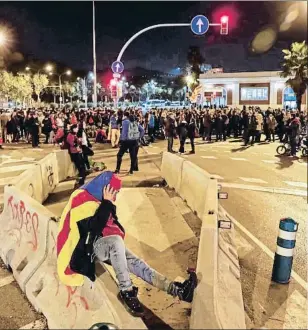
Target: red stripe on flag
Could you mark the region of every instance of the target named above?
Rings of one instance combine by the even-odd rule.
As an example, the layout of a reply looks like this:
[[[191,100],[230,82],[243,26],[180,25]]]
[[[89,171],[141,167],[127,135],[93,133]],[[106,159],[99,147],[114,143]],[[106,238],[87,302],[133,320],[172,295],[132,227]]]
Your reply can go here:
[[[59,232],[57,240],[57,254],[58,256],[68,238],[70,231],[70,213],[69,211],[66,215],[63,225],[62,230]]]

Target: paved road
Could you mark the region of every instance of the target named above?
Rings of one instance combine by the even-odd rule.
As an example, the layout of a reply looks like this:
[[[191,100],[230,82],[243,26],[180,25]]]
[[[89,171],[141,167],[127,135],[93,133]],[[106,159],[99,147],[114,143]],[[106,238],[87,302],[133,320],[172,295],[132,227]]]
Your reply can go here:
[[[275,156],[277,144],[258,144],[252,147],[242,147],[240,142],[222,142],[207,144],[198,139],[195,155],[184,154],[183,156],[215,176],[222,185],[224,191],[229,192],[229,199],[221,201],[220,205],[240,225],[236,227],[239,253],[240,258],[243,295],[247,317],[247,324],[253,327],[265,326],[271,328],[280,328],[285,327],[294,315],[286,315],[287,305],[298,306],[291,309],[303,318],[297,316],[292,327],[307,328],[307,322],[305,310],[307,293],[303,286],[307,285],[307,160],[302,158],[296,159]],[[293,217],[299,224],[293,270],[297,273],[296,280],[292,279],[291,284],[287,286],[276,285],[270,282],[273,261],[271,256],[275,251],[279,220],[287,216]],[[155,154],[166,149],[166,141],[161,141],[145,148],[148,153]],[[186,144],[186,150],[190,152],[190,146]]]

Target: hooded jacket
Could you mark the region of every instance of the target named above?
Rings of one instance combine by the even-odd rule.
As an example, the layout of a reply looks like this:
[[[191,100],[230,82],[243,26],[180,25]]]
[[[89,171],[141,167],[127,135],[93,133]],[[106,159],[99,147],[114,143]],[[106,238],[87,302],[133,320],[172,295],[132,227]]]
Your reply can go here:
[[[63,284],[70,286],[82,286],[84,282],[84,276],[87,276],[91,281],[95,281],[95,265],[93,255],[93,244],[96,237],[102,236],[102,232],[106,225],[111,214],[115,220],[114,221],[124,233],[124,229],[118,221],[116,214],[116,206],[110,201],[104,200],[103,195],[103,190],[105,186],[109,184],[116,190],[120,190],[121,186],[121,180],[109,170],[101,174],[80,188],[73,192],[61,216],[57,241],[57,269],[59,278]]]

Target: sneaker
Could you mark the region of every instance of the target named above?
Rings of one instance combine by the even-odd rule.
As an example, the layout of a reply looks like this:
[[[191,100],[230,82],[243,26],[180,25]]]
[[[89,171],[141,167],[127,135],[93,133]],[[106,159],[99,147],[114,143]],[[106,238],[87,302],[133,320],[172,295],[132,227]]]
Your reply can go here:
[[[119,174],[120,171],[117,169],[114,171],[114,174]]]
[[[134,316],[138,317],[143,316],[144,312],[143,306],[141,304],[137,296],[138,292],[138,288],[137,287],[133,287],[133,289],[129,291],[120,291],[119,296],[119,298],[122,302],[127,311]]]
[[[133,175],[133,171],[131,169],[129,172],[129,175]]]
[[[178,296],[180,300],[191,303],[193,299],[194,291],[197,286],[197,276],[194,270],[188,270],[189,278],[182,283],[178,282],[173,282],[173,284],[176,288],[176,296]]]

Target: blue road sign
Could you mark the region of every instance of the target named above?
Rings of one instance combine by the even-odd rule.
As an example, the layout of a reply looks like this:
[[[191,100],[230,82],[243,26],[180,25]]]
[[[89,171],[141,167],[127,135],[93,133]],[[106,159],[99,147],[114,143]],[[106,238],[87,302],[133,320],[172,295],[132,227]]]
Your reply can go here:
[[[114,73],[116,73],[121,74],[124,70],[124,64],[120,61],[116,61],[112,63],[111,68]]]
[[[208,31],[209,27],[209,20],[203,15],[198,15],[194,17],[191,22],[191,29],[194,34],[198,35],[202,35],[206,33]]]

